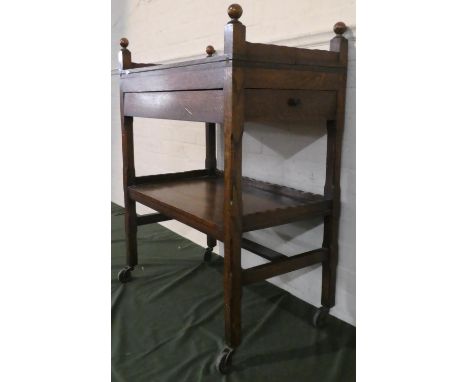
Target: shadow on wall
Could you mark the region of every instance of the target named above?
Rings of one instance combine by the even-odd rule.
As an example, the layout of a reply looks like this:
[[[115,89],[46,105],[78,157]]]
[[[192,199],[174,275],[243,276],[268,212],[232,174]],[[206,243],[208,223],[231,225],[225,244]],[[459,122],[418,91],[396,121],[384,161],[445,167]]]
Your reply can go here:
[[[245,128],[244,137],[247,153],[249,153],[250,141],[253,140],[261,143],[264,147],[262,152],[266,155],[276,155],[283,159],[288,159],[296,155],[322,138],[326,136],[325,121],[318,121],[310,125],[293,125],[289,126],[282,124],[271,124],[265,125],[257,123],[255,124],[247,123]]]

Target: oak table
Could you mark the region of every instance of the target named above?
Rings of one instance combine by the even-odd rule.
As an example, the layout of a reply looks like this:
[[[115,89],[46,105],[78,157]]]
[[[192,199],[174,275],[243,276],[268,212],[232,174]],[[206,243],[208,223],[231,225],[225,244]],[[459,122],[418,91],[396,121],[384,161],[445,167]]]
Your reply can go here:
[[[334,25],[335,36],[330,43],[330,50],[314,50],[246,42],[246,27],[239,20],[243,11],[239,5],[233,4],[228,9],[230,20],[224,28],[224,54],[215,55],[213,46],[206,47],[207,58],[165,65],[133,63],[126,38],[121,39],[119,56],[125,216],[127,266],[119,272],[119,281],[124,282],[131,280],[131,272],[137,263],[137,226],[175,219],[207,234],[207,246],[203,260],[209,261],[217,239],[224,242],[224,306],[226,347],[217,358],[217,369],[224,374],[230,370],[233,352],[241,341],[241,304],[242,286],[319,263],[322,265],[322,305],[313,318],[314,325],[319,326],[335,303],[336,270],[338,257],[338,223],[340,208],[340,169],[347,71],[347,40],[343,36],[347,26],[340,21]],[[326,120],[327,137],[326,179],[323,194],[316,194],[248,178],[242,176],[242,139],[245,121],[263,122],[308,123],[318,119]],[[133,141],[133,117],[205,122],[206,133],[206,155],[205,168],[192,171],[145,176],[135,176]],[[262,245],[242,238],[242,233],[311,218],[322,215],[324,219],[324,233],[322,247],[288,257]],[[241,269],[241,247],[267,259],[269,263],[246,269]],[[223,126],[224,140],[224,171],[217,170],[215,124]],[[159,212],[141,216],[136,215],[136,201]]]

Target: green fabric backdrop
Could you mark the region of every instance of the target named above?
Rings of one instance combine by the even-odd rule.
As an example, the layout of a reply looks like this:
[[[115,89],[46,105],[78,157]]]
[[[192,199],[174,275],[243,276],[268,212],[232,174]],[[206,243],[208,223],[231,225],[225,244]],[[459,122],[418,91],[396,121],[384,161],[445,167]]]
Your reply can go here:
[[[355,327],[332,317],[325,329],[312,328],[311,321],[315,308],[267,282],[262,282],[243,288],[242,313],[243,341],[235,353],[232,374],[223,377],[216,371],[215,360],[224,343],[224,337],[222,273],[223,259],[215,254],[211,263],[203,263],[203,248],[157,224],[139,227],[138,237],[139,253],[139,264],[133,274],[133,281],[124,285],[117,280],[117,273],[125,265],[125,242],[123,224],[123,208],[112,204],[112,279],[111,284],[112,314],[112,382],[146,382],[153,381],[170,382],[249,381],[258,382],[293,381],[333,381],[346,382],[355,380]]]

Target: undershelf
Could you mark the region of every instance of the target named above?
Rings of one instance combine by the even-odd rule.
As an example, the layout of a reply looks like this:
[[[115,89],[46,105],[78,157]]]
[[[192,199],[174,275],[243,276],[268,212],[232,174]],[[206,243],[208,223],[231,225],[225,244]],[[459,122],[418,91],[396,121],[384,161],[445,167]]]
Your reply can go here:
[[[223,241],[223,218],[224,184],[223,173],[210,174],[205,170],[196,170],[183,173],[165,174],[136,178],[136,185],[129,187],[129,194],[131,198],[140,203],[160,212],[168,217],[176,219],[217,239]],[[242,224],[244,232],[275,226],[330,213],[331,201],[323,196],[244,177],[242,187],[243,213]]]

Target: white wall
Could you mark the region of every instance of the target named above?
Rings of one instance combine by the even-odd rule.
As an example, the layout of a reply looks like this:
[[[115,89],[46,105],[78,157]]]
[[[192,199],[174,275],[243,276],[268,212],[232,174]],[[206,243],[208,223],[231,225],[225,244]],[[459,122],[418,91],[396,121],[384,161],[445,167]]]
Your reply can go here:
[[[241,4],[244,10],[241,20],[247,27],[247,41],[313,48],[327,49],[329,40],[333,37],[332,28],[336,21],[343,21],[352,28],[346,35],[349,39],[350,55],[345,127],[342,164],[342,210],[339,241],[340,249],[336,305],[331,314],[355,325],[355,101],[355,1],[335,0],[298,0],[287,2],[276,0],[243,0]],[[134,62],[164,62],[204,55],[205,45],[212,44],[219,52],[223,52],[223,28],[229,19],[225,11],[230,1],[208,0],[199,1],[137,0],[112,0],[112,69],[116,68],[120,37],[126,36],[130,42],[129,48]],[[257,124],[246,124],[244,138],[244,175],[313,192],[323,193],[325,173],[326,136],[324,126],[265,126]],[[135,152],[137,175],[188,170],[204,167],[204,124],[174,121],[135,119]],[[292,255],[321,246],[323,227],[319,219],[281,226],[245,235],[284,253]],[[319,307],[321,276],[320,267],[311,267],[271,279],[270,281],[306,301]],[[113,97],[112,130],[112,201],[123,205],[120,135],[118,77],[113,70],[112,81]],[[200,244],[205,246],[206,236],[176,221],[162,223],[167,227]],[[262,263],[262,259],[243,250],[243,266],[247,267]],[[218,128],[218,167],[222,166],[222,141]],[[151,211],[142,206],[138,212],[143,213]]]

